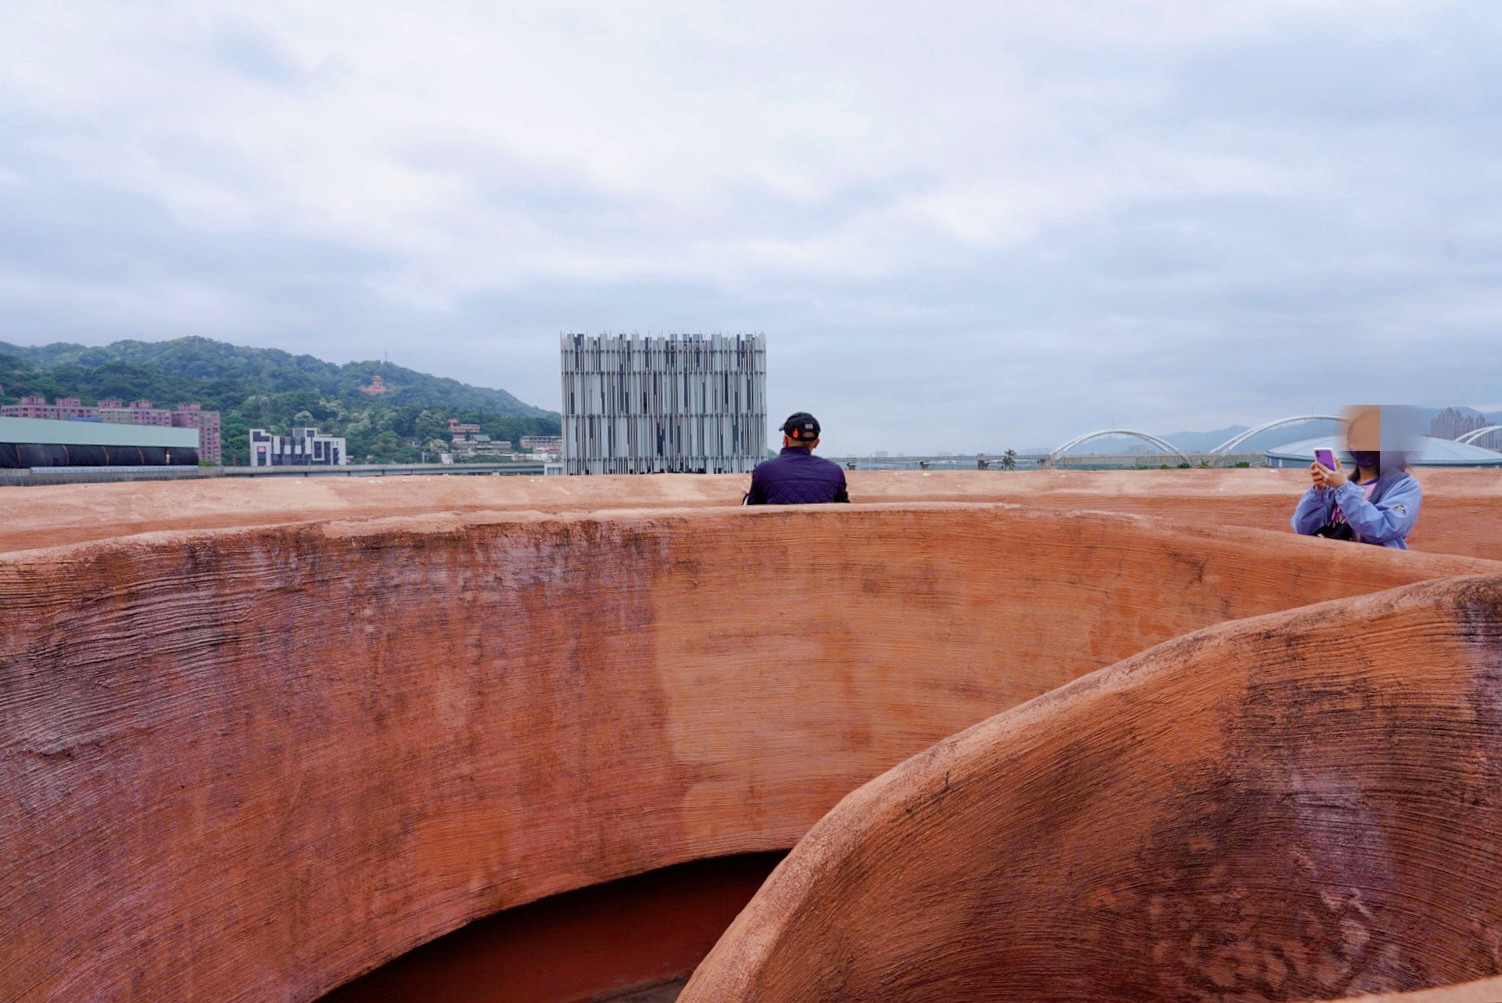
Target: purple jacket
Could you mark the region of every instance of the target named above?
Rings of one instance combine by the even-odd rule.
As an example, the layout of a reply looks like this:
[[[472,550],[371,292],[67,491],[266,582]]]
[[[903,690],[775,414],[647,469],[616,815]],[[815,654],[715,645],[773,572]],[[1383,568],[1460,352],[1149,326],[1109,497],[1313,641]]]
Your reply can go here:
[[[849,502],[844,472],[836,463],[813,455],[810,449],[790,445],[782,449],[779,456],[758,464],[752,475],[750,490],[745,499],[745,504],[789,504]]]
[[[1406,540],[1418,517],[1422,500],[1422,491],[1418,481],[1401,468],[1394,468],[1391,473],[1381,474],[1370,499],[1366,499],[1362,488],[1349,481],[1339,489],[1319,490],[1311,486],[1299,499],[1291,520],[1293,529],[1299,534],[1310,535],[1331,521],[1334,507],[1338,505],[1346,520],[1359,535],[1359,542],[1398,549],[1407,549]]]

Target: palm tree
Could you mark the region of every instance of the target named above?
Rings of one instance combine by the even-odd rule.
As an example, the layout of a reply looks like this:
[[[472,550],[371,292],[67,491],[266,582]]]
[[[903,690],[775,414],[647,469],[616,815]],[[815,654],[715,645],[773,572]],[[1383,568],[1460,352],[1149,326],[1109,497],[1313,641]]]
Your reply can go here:
[[[1003,454],[1001,462],[1002,468],[1009,471],[1016,469],[1017,452],[1013,449],[1007,449]]]

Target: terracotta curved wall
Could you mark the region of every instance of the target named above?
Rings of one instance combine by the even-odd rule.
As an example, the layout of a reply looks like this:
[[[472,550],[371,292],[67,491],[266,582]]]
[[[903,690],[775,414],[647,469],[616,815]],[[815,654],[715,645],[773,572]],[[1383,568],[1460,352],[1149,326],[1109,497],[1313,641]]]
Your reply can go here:
[[[141,482],[28,488],[0,526],[0,551],[105,539],[164,529],[214,529],[388,516],[525,510],[550,513],[652,508],[737,506],[749,483],[746,475],[661,475],[648,477],[280,477],[248,480],[163,483]],[[1150,470],[1146,471],[1039,470],[1014,473],[945,471],[849,471],[851,497],[859,505],[945,502],[1022,504],[1032,508],[1109,511],[1160,517],[1194,525],[1260,528],[1287,535],[1294,502],[1309,483],[1307,471],[1288,469]],[[1416,472],[1424,490],[1423,511],[1409,541],[1415,550],[1502,560],[1502,479],[1495,470],[1425,469]]]
[[[681,1000],[1046,1000],[1320,999],[1461,984],[1502,970],[1502,575],[1438,582],[1216,627],[1163,645],[939,743],[849,795],[794,849],[701,965]],[[1463,987],[1423,999],[1476,999],[1487,988]]]
[[[1155,643],[1221,620],[1492,566],[1466,558],[1394,553],[1246,530],[1182,530],[1146,519],[962,504],[768,511],[709,509],[571,517],[477,512],[493,485],[433,488],[432,508],[462,494],[471,510],[262,527],[244,524],[290,518],[211,498],[232,530],[171,533],[0,555],[0,907],[7,929],[0,998],[308,999],[472,919],[548,895],[687,860],[790,846],[847,791],[947,734]],[[12,546],[46,542],[46,525],[27,538],[11,522]],[[181,497],[203,501],[210,487],[191,485]]]

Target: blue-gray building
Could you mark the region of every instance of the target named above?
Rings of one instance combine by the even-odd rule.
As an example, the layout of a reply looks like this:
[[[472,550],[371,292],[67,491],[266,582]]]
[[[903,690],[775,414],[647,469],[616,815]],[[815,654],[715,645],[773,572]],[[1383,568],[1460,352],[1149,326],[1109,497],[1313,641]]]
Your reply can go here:
[[[1502,453],[1477,446],[1429,436],[1421,436],[1417,438],[1418,447],[1410,461],[1414,467],[1502,467]],[[1348,470],[1354,463],[1344,448],[1340,435],[1332,433],[1328,436],[1295,441],[1267,450],[1265,454],[1269,467],[1307,467],[1314,459],[1314,451],[1319,448],[1332,448]]]

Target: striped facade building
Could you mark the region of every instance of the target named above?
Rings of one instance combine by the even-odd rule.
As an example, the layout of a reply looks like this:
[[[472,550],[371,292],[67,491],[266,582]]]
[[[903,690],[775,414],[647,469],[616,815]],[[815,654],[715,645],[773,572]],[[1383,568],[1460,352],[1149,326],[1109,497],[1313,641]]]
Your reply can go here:
[[[566,333],[561,340],[563,462],[567,474],[608,474],[678,472],[747,473],[766,456],[767,424],[765,335],[594,336]]]

